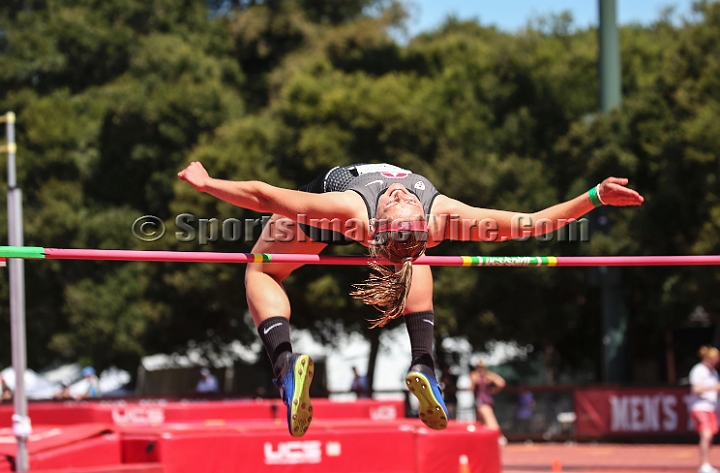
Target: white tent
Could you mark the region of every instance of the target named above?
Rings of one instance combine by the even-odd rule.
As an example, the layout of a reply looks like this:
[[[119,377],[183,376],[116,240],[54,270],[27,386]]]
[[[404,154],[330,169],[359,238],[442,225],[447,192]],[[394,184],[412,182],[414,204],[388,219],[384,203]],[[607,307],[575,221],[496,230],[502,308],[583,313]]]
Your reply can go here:
[[[24,378],[26,393],[28,399],[48,399],[53,397],[55,393],[59,391],[59,385],[54,384],[30,369],[26,369]],[[11,366],[1,371],[0,374],[3,378],[10,389],[14,391],[16,383],[15,372]]]
[[[77,364],[70,364],[39,374],[30,369],[26,369],[25,376],[25,382],[27,397],[33,400],[51,399],[61,391],[61,382],[66,379],[70,384],[70,391],[73,396],[79,396],[87,392],[90,383],[82,375],[82,368]],[[99,379],[100,389],[104,396],[114,394],[130,381],[130,374],[126,371],[111,367],[101,373]],[[10,389],[14,391],[15,387],[15,373],[13,367],[8,367],[0,372]]]

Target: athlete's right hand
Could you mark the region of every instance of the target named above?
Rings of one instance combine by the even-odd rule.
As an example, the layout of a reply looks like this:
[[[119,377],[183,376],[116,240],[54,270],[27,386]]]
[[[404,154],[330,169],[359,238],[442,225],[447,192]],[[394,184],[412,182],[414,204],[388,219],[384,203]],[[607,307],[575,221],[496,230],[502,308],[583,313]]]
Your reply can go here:
[[[201,163],[196,161],[191,163],[183,170],[178,173],[178,178],[189,183],[191,185],[197,190],[203,192],[211,179],[209,175]]]

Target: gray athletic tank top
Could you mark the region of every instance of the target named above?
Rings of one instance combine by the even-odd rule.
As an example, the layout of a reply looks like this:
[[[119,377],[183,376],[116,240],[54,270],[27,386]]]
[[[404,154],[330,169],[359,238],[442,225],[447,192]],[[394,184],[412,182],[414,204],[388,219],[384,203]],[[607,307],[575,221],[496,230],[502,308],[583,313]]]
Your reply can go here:
[[[440,194],[429,180],[423,176],[393,165],[385,164],[360,164],[356,165],[342,166],[331,169],[325,176],[323,184],[323,192],[330,192],[335,191],[342,192],[348,190],[358,193],[364,200],[368,213],[369,219],[375,218],[378,199],[392,184],[398,183],[403,185],[411,192],[417,196],[423,207],[425,215],[429,215],[434,199]]]

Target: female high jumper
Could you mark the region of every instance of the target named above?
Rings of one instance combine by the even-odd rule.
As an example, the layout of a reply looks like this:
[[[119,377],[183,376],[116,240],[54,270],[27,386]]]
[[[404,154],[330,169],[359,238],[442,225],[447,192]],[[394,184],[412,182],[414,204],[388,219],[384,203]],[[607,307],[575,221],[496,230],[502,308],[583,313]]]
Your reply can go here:
[[[430,267],[423,264],[413,268],[411,263],[426,251],[445,240],[480,241],[500,241],[543,234],[554,230],[582,216],[599,205],[640,206],[644,198],[627,186],[627,179],[610,177],[580,196],[534,213],[523,213],[474,207],[439,193],[428,179],[411,171],[387,164],[361,164],[335,167],[299,190],[281,188],[259,181],[231,181],[211,178],[200,162],[194,162],[177,174],[179,178],[200,191],[242,208],[272,215],[253,248],[252,253],[318,254],[329,244],[356,242],[368,247],[370,254],[389,261],[386,265],[370,263],[375,272],[365,283],[357,285],[351,294],[379,310],[380,317],[372,321],[374,327],[383,326],[392,319],[404,316],[411,343],[412,361],[405,382],[419,401],[419,416],[428,427],[441,430],[447,426],[448,415],[435,375],[432,351],[434,318],[433,305],[433,280]],[[291,307],[281,282],[303,264],[248,264],[245,280],[248,305],[260,337],[271,360],[281,396],[287,407],[288,428],[292,436],[300,437],[306,432],[312,419],[312,407],[308,393],[313,373],[313,362],[308,356],[292,352],[289,327]],[[539,221],[552,223],[539,225]]]

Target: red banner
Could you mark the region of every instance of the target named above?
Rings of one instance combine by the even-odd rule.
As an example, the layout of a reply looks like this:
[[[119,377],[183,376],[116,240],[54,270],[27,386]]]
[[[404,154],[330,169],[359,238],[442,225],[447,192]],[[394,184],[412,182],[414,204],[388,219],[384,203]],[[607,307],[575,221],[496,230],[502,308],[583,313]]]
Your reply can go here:
[[[42,402],[29,404],[29,415],[33,424],[62,425],[85,423],[113,424],[119,426],[153,426],[166,424],[195,422],[216,424],[233,420],[260,420],[285,419],[286,407],[278,400],[248,401],[239,400],[217,401],[205,401],[201,400],[170,402],[162,400],[129,401],[119,400],[104,400],[89,402]],[[365,399],[352,402],[337,402],[326,399],[312,399],[316,419],[369,419],[381,421],[401,419],[405,417],[403,400],[377,400]],[[13,406],[9,404],[0,406],[0,427],[10,427],[12,423]]]
[[[694,431],[689,422],[688,409],[690,393],[688,388],[644,388],[638,389],[624,388],[579,389],[575,391],[576,431],[578,436],[609,436],[686,434]]]

